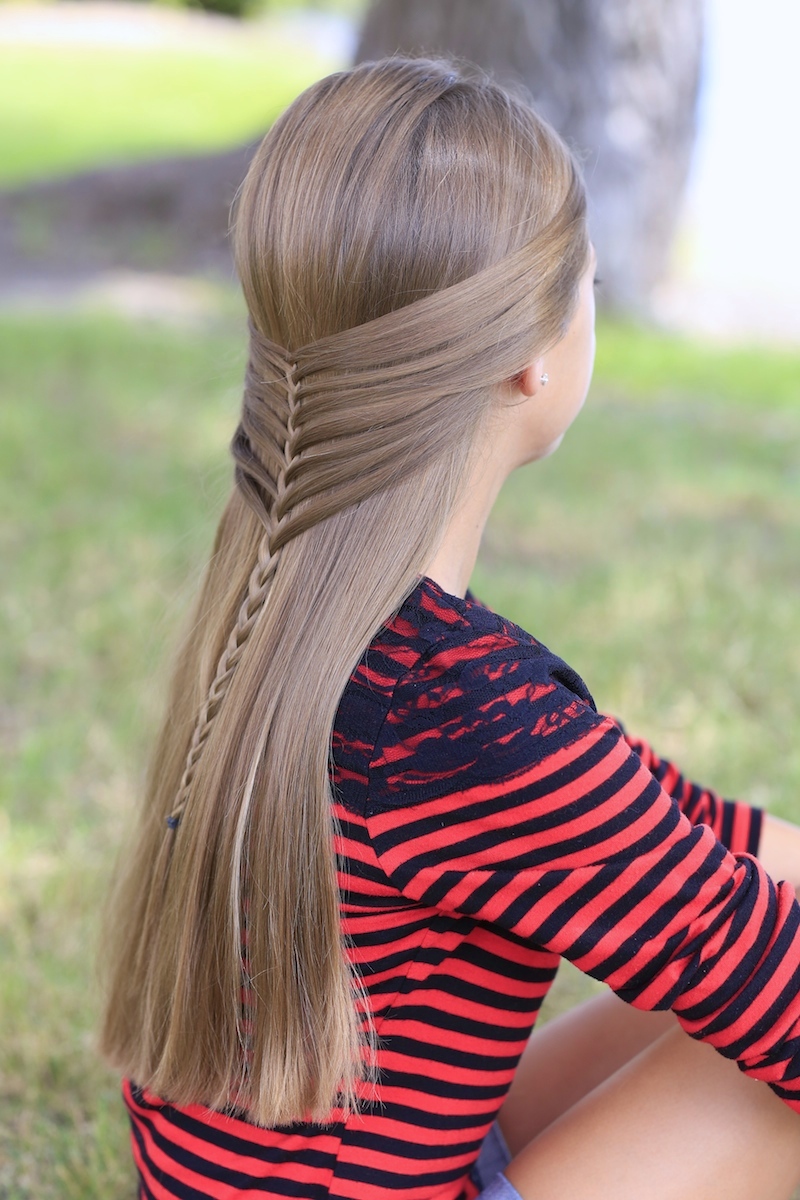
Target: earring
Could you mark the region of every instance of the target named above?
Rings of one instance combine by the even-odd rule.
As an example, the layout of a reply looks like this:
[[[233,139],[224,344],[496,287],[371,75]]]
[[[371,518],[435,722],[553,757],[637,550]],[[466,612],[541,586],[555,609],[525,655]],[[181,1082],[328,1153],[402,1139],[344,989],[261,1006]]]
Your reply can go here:
[[[549,376],[547,373],[543,373],[540,378],[540,383],[541,381],[542,386],[546,386],[549,381]]]

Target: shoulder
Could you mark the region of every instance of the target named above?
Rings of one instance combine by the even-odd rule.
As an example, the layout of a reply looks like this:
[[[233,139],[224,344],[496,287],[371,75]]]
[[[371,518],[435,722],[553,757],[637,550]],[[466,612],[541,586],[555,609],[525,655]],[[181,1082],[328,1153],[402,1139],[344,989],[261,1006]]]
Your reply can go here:
[[[425,578],[387,628],[387,634],[414,643],[417,655],[395,682],[393,711],[403,697],[412,709],[436,710],[445,720],[454,706],[476,709],[502,698],[515,699],[519,688],[527,697],[559,694],[564,700],[577,699],[594,709],[593,700],[584,682],[574,670],[529,633],[468,595],[464,600],[448,594]],[[400,715],[392,711],[392,720]]]
[[[375,743],[369,771],[369,801],[378,805],[411,803],[516,774],[567,745],[599,721],[591,695],[577,673],[529,633],[469,597],[465,601],[445,593],[431,581],[424,579],[386,630],[387,640],[414,646],[415,655],[397,675]]]

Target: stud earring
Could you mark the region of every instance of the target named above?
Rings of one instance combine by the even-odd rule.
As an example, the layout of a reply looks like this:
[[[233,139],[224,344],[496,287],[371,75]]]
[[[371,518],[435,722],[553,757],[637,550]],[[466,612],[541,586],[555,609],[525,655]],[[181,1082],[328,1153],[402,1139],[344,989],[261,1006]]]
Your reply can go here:
[[[546,386],[549,381],[549,376],[547,373],[543,373],[540,378],[540,383],[541,381],[542,386]]]

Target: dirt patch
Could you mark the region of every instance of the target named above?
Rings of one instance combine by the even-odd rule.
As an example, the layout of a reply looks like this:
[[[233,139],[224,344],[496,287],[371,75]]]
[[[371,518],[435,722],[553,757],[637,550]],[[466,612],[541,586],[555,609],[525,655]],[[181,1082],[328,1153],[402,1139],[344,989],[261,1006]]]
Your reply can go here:
[[[203,274],[231,281],[233,268],[228,229],[230,207],[257,143],[251,143],[223,153],[163,159],[116,168],[89,171],[66,179],[29,184],[0,195],[0,294],[51,279],[78,281],[115,269],[192,275]]]

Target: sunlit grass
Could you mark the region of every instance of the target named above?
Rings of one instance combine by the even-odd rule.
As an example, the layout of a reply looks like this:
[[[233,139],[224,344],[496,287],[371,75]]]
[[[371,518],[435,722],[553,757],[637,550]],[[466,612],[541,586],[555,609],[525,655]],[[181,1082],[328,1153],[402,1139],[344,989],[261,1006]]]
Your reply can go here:
[[[251,47],[223,48],[217,53],[168,49],[142,51],[113,46],[22,47],[15,45],[0,45],[0,187],[101,165],[175,153],[197,153],[257,138],[301,90],[339,64],[312,49],[302,53],[277,35],[272,41],[260,36]]]
[[[4,317],[0,323],[0,502],[16,519],[4,527],[0,731],[5,762],[0,802],[0,1196],[118,1200],[132,1195],[125,1123],[114,1077],[95,1059],[90,1039],[98,1001],[92,970],[99,911],[125,816],[136,799],[147,749],[159,713],[165,661],[208,548],[230,477],[227,444],[235,422],[243,364],[243,326],[232,315],[192,332],[97,317]],[[800,754],[794,734],[800,686],[800,356],[719,351],[616,327],[601,331],[597,379],[585,410],[556,456],[512,478],[491,522],[473,586],[486,601],[531,630],[582,673],[600,706],[616,712],[702,779],[800,820]],[[561,977],[554,1007],[594,986],[573,973]]]

